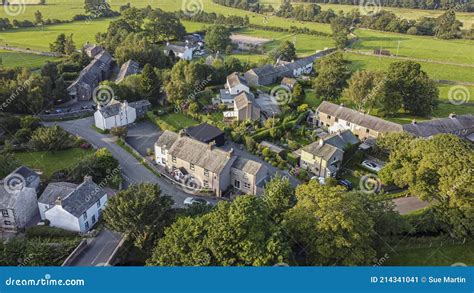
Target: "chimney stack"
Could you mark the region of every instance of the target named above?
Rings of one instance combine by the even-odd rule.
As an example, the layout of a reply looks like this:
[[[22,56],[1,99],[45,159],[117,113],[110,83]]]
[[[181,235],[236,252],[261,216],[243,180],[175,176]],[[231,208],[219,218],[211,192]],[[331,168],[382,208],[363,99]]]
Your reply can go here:
[[[413,119],[412,122],[413,125],[416,125],[417,123],[416,119]]]
[[[61,197],[57,197],[56,202],[55,200],[55,205],[62,205],[62,198]]]
[[[93,182],[92,177],[93,176],[87,175],[85,176],[84,177],[84,182]]]
[[[453,119],[456,118],[456,114],[454,113],[450,113],[449,116],[449,118]]]
[[[212,150],[215,145],[215,141],[212,141],[208,143],[208,149],[211,150]]]
[[[319,146],[323,146],[324,145],[324,141],[321,137],[319,140]]]

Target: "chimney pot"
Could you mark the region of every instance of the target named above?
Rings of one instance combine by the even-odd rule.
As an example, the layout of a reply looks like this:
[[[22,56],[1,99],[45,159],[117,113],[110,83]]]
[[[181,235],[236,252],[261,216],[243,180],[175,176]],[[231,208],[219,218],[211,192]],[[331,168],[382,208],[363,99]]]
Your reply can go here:
[[[450,118],[452,119],[456,117],[456,114],[454,113],[450,113],[449,115],[449,119]]]
[[[92,177],[93,176],[87,175],[85,176],[84,177],[84,182],[93,182]]]

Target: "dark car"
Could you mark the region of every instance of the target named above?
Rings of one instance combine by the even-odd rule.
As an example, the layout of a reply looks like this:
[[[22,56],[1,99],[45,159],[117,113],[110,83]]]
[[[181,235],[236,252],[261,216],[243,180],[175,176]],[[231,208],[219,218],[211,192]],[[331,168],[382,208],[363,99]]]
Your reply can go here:
[[[352,190],[353,188],[353,186],[351,182],[345,179],[342,179],[338,181],[339,185],[341,185],[345,187],[346,187],[347,190]]]

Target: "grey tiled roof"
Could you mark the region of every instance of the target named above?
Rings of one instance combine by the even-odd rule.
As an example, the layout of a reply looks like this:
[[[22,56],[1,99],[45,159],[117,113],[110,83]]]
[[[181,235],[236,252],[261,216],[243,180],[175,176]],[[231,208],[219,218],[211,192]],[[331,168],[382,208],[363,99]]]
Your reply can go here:
[[[79,76],[67,89],[70,89],[79,84],[93,85],[96,80],[100,80],[101,73],[104,69],[109,67],[113,60],[111,55],[107,51],[103,51],[96,56],[81,72]]]
[[[124,104],[124,103],[114,100],[113,100],[106,106],[104,106],[99,110],[104,118],[107,118],[115,116],[119,114],[121,108]],[[151,105],[149,101],[145,100],[140,100],[142,101],[131,102],[133,103],[128,103],[129,106],[133,108],[141,107],[145,106],[149,106]]]
[[[191,137],[202,142],[212,141],[214,139],[219,136],[224,134],[220,129],[215,126],[211,125],[207,123],[201,123],[201,124],[194,126],[189,127],[185,129],[185,133]]]
[[[407,132],[411,133],[416,136],[423,137],[429,137],[437,134],[444,133],[448,133],[455,134],[461,136],[466,136],[473,132],[474,132],[474,116],[470,114],[464,115],[457,115],[446,118],[429,120],[430,121],[419,122],[403,125],[403,129]]]
[[[345,150],[346,147],[349,146],[359,143],[359,141],[357,137],[349,130],[343,130],[345,131],[335,133],[328,136],[324,138],[324,142],[326,143],[334,146],[341,150]]]
[[[231,166],[236,169],[237,169],[249,174],[255,175],[260,171],[263,166],[261,163],[238,156]]]
[[[130,75],[138,74],[139,72],[139,64],[136,62],[132,60],[130,60],[128,61],[122,65],[117,77],[116,80],[117,83],[121,82],[126,77]]]
[[[178,138],[179,135],[176,133],[171,131],[165,130],[158,138],[157,142],[156,143],[155,142],[156,146],[167,149],[170,149],[171,147],[175,142]]]
[[[401,125],[396,123],[390,122],[383,119],[359,112],[355,110],[339,105],[335,104],[325,101],[323,101],[316,111],[327,114],[333,117],[335,117],[372,130],[383,133],[390,132],[399,132],[403,130]]]
[[[93,182],[87,180],[75,188],[69,183],[52,183],[54,186],[48,186],[40,199],[40,202],[48,204],[53,204],[61,196],[61,205],[63,209],[76,217],[79,217],[98,201],[102,197],[107,194],[102,188]]]
[[[229,86],[233,88],[234,87],[240,84],[246,85],[247,87],[247,83],[245,79],[237,73],[235,72],[231,74],[227,77],[227,81],[229,84]]]
[[[178,138],[169,150],[169,154],[186,162],[199,166],[212,172],[219,174],[226,165],[232,158],[232,154],[216,147],[211,147],[207,144],[198,141],[189,137],[183,136]]]
[[[14,208],[17,201],[21,195],[21,192],[9,192],[10,188],[5,189],[5,184],[10,184],[7,182],[2,181],[8,178],[13,175],[16,180],[16,175],[20,176],[16,183],[21,184],[26,182],[26,187],[33,188],[37,187],[33,185],[33,182],[39,178],[38,174],[25,166],[21,166],[12,172],[8,175],[2,180],[0,180],[0,207],[7,208]],[[24,181],[20,178],[23,177]]]
[[[343,151],[332,145],[325,143],[322,146],[319,141],[316,141],[302,148],[302,150],[315,156],[315,157],[319,157],[322,158],[327,161],[336,153],[338,152],[342,153]]]
[[[252,96],[245,92],[242,92],[234,98],[235,103],[238,110],[242,109],[246,107],[250,104],[252,104],[256,107],[259,107],[257,103],[256,105],[254,98]]]

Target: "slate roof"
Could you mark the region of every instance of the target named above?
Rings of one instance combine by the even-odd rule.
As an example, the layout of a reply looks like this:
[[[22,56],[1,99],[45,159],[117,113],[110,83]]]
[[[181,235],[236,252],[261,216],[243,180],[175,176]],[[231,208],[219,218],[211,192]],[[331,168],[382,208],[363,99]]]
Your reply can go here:
[[[331,145],[336,147],[341,150],[345,150],[346,147],[349,146],[359,143],[359,139],[349,130],[345,130],[345,131],[334,133],[324,138],[324,142]]]
[[[170,149],[171,147],[175,142],[178,138],[180,136],[176,133],[171,131],[165,130],[158,138],[157,142],[155,144],[156,146],[167,149]]]
[[[474,131],[474,116],[470,114],[464,115],[451,115],[451,117],[431,120],[422,122],[417,122],[409,124],[403,125],[403,130],[412,134],[419,137],[430,137],[434,135],[444,133],[448,133],[455,134],[461,136],[466,136]]]
[[[172,51],[176,53],[183,53],[187,50],[189,49],[188,44],[184,42],[176,42],[178,43],[168,44],[165,48],[165,50],[170,51]],[[189,45],[191,45],[190,43]]]
[[[258,104],[255,103],[255,99],[252,96],[245,92],[242,92],[234,98],[234,101],[236,106],[238,110],[240,110],[246,107],[250,104],[252,104],[257,107],[259,107]]]
[[[214,126],[207,123],[203,123],[196,126],[192,126],[186,129],[185,128],[185,133],[191,137],[195,139],[205,143],[209,141],[211,141],[217,137],[224,134],[220,129]]]
[[[90,86],[98,80],[100,81],[101,72],[111,64],[113,60],[111,55],[105,50],[100,53],[96,55],[92,61],[82,70],[79,76],[68,88],[68,90],[72,89],[75,86],[79,84],[84,84]]]
[[[325,143],[321,145],[319,141],[316,141],[302,148],[302,151],[304,151],[313,155],[317,157],[323,158],[327,162],[334,154],[339,152],[343,154],[343,151],[332,145]]]
[[[14,208],[17,201],[22,194],[21,192],[11,192],[10,188],[5,189],[5,184],[9,184],[3,180],[0,180],[0,207],[5,208]],[[19,175],[24,178],[26,183],[26,187],[35,188],[32,184],[39,176],[37,173],[26,167],[22,166],[15,170],[5,177],[5,179],[9,178],[10,176],[14,176],[15,174]],[[17,182],[20,183],[21,179]],[[11,178],[16,178],[15,176]]]
[[[214,173],[220,173],[222,170],[231,159],[232,154],[216,147],[211,147],[207,144],[186,136],[178,137],[178,138],[168,151],[169,154],[184,161],[201,167]]]
[[[86,180],[75,188],[69,183],[61,182],[63,183],[57,183],[49,189],[49,184],[39,201],[46,204],[54,204],[60,195],[66,196],[61,198],[61,205],[63,209],[76,217],[79,217],[98,201],[102,197],[107,194],[103,189],[92,181]],[[56,197],[54,191],[58,191],[58,195]],[[71,189],[72,191],[68,193]]]
[[[125,104],[121,102],[116,100],[112,100],[108,105],[104,106],[99,110],[104,118],[107,118],[115,116],[119,114],[121,107]],[[147,100],[139,100],[141,101],[132,102],[127,105],[133,108],[140,108],[145,106],[149,106],[151,105],[149,101]]]
[[[233,73],[227,76],[227,81],[230,87],[232,87],[232,88],[241,84],[247,86],[247,83],[245,79],[241,75],[236,72]]]
[[[316,111],[327,114],[363,127],[379,132],[383,133],[390,132],[399,132],[403,130],[402,126],[399,124],[387,121],[383,119],[359,112],[355,110],[345,107],[341,105],[334,104],[326,101],[323,101]]]
[[[238,156],[231,166],[236,169],[237,169],[249,174],[255,175],[264,167],[261,163]]]
[[[139,64],[136,62],[132,60],[129,60],[121,66],[121,68],[117,76],[116,81],[118,83],[122,81],[128,76],[131,75],[138,74],[140,70],[139,69]]]

